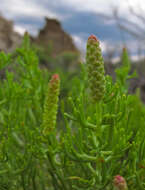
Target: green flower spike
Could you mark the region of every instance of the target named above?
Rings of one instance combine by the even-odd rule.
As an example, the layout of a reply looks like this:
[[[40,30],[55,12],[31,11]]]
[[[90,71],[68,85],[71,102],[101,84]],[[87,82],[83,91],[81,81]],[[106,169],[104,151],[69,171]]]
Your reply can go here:
[[[114,177],[113,184],[116,189],[117,190],[128,190],[128,189],[126,181],[122,176],[118,175]]]
[[[60,88],[60,81],[59,76],[60,75],[54,74],[51,79],[48,85],[48,89],[44,105],[43,122],[43,134],[46,136],[52,131],[54,130],[56,123],[56,118],[58,107],[58,99]]]
[[[100,47],[99,46],[99,42],[96,36],[92,35],[88,38],[87,45],[86,60],[88,68],[88,72],[89,86],[91,91],[91,95],[94,102],[98,102],[99,101],[104,98],[103,97],[105,92],[105,84],[104,67],[104,63]]]

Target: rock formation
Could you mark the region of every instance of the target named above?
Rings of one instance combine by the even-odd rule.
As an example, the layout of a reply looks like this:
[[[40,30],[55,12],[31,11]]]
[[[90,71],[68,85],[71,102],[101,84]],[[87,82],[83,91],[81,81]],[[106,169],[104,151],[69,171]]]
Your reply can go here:
[[[48,43],[51,47],[52,45],[52,53],[54,56],[66,51],[77,52],[79,52],[78,51],[74,44],[72,39],[62,28],[60,22],[55,19],[44,18],[46,22],[44,28],[41,29],[36,39],[34,39],[35,43],[36,43],[43,46],[44,47],[48,48]]]
[[[69,34],[66,33],[62,28],[60,22],[55,19],[44,18],[46,22],[44,28],[42,28],[39,32],[38,36],[34,38],[35,37],[30,36],[32,43],[34,43],[38,45],[39,46],[43,47],[43,49],[48,48],[48,46],[51,46],[52,50],[52,55],[55,56],[63,52],[67,51],[74,52],[78,52],[78,51],[74,44],[72,39]],[[0,17],[0,50],[2,50],[6,52],[11,52],[22,43],[23,36],[14,31],[13,26],[13,22],[8,20],[1,16]]]
[[[7,20],[1,16],[0,17],[0,50],[2,50],[6,52],[10,52],[14,50],[17,46],[21,44],[22,40],[22,36],[18,34],[18,33],[14,31],[13,26],[13,22],[8,20]]]

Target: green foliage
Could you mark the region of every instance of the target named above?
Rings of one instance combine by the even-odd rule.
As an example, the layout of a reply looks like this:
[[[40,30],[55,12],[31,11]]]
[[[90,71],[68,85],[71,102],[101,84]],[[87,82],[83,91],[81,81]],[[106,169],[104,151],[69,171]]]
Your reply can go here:
[[[65,72],[69,71],[73,71],[74,72],[77,68],[78,70],[79,64],[78,66],[79,54],[75,52],[64,51],[66,52],[64,52],[60,54],[56,57],[55,64],[53,65],[58,65],[56,66],[62,69],[60,70],[63,70]]]
[[[113,185],[113,179],[123,179],[124,187],[133,190],[145,190],[145,107],[141,102],[138,95],[132,95],[128,94],[127,85],[127,81],[130,68],[127,52],[125,52],[122,66],[116,72],[116,81],[113,83],[111,76],[105,76],[105,90],[101,101],[91,101],[92,97],[89,92],[90,80],[88,80],[88,70],[85,63],[81,65],[81,73],[77,76],[73,76],[73,81],[69,75],[60,73],[60,84],[67,86],[61,87],[59,107],[64,118],[60,118],[55,126],[57,110],[58,92],[59,87],[56,85],[53,92],[51,86],[55,77],[49,82],[50,74],[45,70],[40,69],[38,63],[38,58],[35,51],[30,46],[29,39],[26,33],[23,46],[16,51],[16,57],[0,53],[0,68],[6,68],[6,74],[5,79],[0,81],[0,184],[0,189],[5,190],[49,190],[111,190],[119,187]],[[62,93],[65,88],[70,89],[69,96],[66,101],[63,97]],[[45,135],[44,130],[48,126],[53,128],[48,135]],[[13,63],[13,71],[8,71],[7,66]],[[63,128],[59,127],[64,124]]]
[[[131,66],[130,61],[128,55],[127,49],[125,48],[123,48],[121,63],[122,63],[121,67],[116,69],[115,71],[117,76],[117,81],[124,92],[125,90],[126,94],[128,90],[128,79],[130,79],[136,77],[137,77],[137,73],[135,71],[130,75],[129,75],[131,70]]]
[[[79,52],[65,51],[62,52],[57,55],[57,53],[55,56],[55,49],[54,49],[52,44],[50,43],[47,45],[49,46],[44,48],[44,47],[40,45],[36,45],[33,47],[37,50],[37,54],[39,58],[39,60],[42,66],[44,66],[51,70],[55,70],[59,68],[60,70],[64,72],[73,71],[73,72],[78,68]]]
[[[48,67],[48,68],[52,68],[54,67],[55,59],[56,58],[52,57],[52,50],[53,48],[51,44],[50,45],[49,43],[47,48],[42,47],[44,46],[38,45],[40,46],[36,45],[35,44],[34,48],[37,49],[37,54],[39,58],[39,60],[43,66],[44,65]]]

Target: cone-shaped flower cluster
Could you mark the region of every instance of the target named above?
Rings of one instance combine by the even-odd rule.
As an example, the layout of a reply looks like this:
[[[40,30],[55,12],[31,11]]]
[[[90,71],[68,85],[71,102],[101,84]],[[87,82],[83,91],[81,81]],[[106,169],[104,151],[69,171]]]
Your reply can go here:
[[[99,46],[99,42],[96,36],[92,35],[88,38],[87,45],[86,60],[88,68],[88,74],[89,84],[91,92],[92,98],[95,102],[98,101],[99,101],[103,98],[105,91],[105,84],[104,67],[104,63],[100,47]]]
[[[51,79],[48,85],[48,89],[44,105],[43,122],[43,133],[45,136],[49,134],[55,127],[56,123],[56,118],[58,106],[58,99],[60,87],[60,82],[59,75],[55,74],[54,74]]]
[[[117,190],[128,190],[128,189],[126,181],[122,176],[118,175],[114,177],[113,184],[116,189]]]

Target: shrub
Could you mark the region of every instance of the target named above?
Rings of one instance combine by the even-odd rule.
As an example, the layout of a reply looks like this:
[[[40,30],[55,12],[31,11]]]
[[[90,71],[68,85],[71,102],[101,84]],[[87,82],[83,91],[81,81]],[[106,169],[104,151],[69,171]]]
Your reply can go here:
[[[133,95],[128,94],[128,83],[130,64],[126,49],[123,52],[122,66],[116,70],[116,80],[114,83],[111,77],[104,74],[104,65],[98,41],[95,36],[90,36],[87,45],[87,54],[86,56],[87,64],[81,64],[82,71],[78,77],[74,77],[73,81],[66,80],[70,87],[69,97],[66,103],[59,94],[62,79],[57,75],[52,75],[51,79],[49,82],[50,74],[45,70],[41,70],[38,65],[38,59],[35,52],[30,46],[28,37],[26,36],[22,47],[17,50],[17,56],[14,60],[11,56],[0,52],[0,60],[1,68],[5,68],[13,62],[13,71],[6,71],[6,79],[0,81],[0,137],[1,141],[0,146],[0,189],[17,190],[72,190],[109,190],[113,189],[120,190],[126,190],[127,188],[133,190],[145,190],[145,107],[140,101],[138,93]],[[63,114],[64,128],[60,128],[60,120],[56,120],[58,105]],[[58,104],[58,97],[61,97],[60,103]]]

